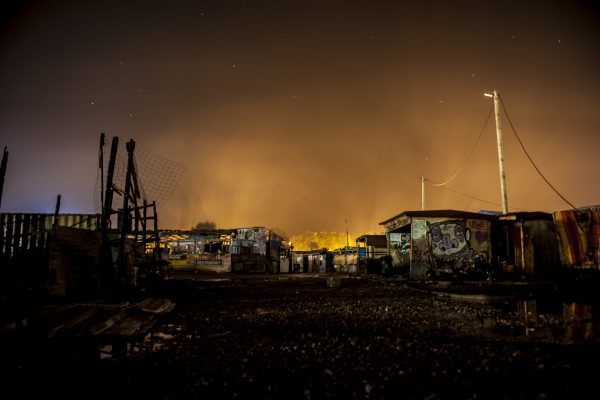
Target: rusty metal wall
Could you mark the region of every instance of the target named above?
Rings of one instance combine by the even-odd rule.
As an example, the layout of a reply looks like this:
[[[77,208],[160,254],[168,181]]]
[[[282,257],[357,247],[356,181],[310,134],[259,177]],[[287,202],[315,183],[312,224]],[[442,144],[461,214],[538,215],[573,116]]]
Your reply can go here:
[[[577,211],[573,210],[559,211],[553,213],[554,221],[560,244],[561,260],[562,264],[567,267],[600,268],[600,210],[595,209]]]

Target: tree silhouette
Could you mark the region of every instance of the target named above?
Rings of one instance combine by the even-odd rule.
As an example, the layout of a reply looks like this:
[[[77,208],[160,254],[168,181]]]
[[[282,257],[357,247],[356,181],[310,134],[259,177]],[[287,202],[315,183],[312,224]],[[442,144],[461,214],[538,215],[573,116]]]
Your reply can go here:
[[[216,228],[217,227],[215,222],[206,220],[208,221],[204,221],[198,222],[193,228],[192,226],[192,230],[215,230]]]

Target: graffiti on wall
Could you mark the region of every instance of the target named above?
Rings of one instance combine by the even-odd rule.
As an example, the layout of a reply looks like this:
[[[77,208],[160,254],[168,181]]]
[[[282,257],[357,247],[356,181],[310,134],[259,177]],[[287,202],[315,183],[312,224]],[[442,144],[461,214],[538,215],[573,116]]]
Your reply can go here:
[[[482,261],[487,259],[486,253],[488,248],[489,238],[489,222],[482,221],[454,219],[437,222],[427,222],[426,235],[430,253],[432,257],[432,267],[438,271],[449,272],[468,272],[480,268]]]
[[[389,237],[390,243],[391,256],[394,264],[397,268],[407,267],[410,265],[411,249],[411,233],[390,233]]]

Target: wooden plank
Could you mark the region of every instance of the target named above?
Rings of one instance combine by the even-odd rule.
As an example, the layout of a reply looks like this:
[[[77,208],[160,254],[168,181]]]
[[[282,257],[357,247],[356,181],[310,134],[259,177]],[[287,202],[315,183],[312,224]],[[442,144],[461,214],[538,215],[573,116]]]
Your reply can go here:
[[[142,314],[131,314],[126,318],[123,319],[104,332],[106,335],[117,335],[123,337],[131,337],[145,334],[157,321],[157,316],[150,314],[144,313]]]
[[[15,220],[14,226],[13,243],[13,257],[17,254],[21,252],[21,243],[23,223],[23,214],[17,214]]]
[[[7,261],[11,259],[12,258],[13,250],[13,215],[8,215],[6,227],[5,246],[4,260]]]
[[[39,223],[39,227],[38,231],[40,232],[38,245],[38,249],[45,252],[46,248],[46,245],[48,237],[48,231],[46,228],[46,224],[47,216],[45,215],[40,215],[39,218],[40,218]]]
[[[32,251],[37,252],[39,249],[39,238],[40,234],[39,229],[39,215],[37,214],[32,214],[30,224],[31,235],[30,238],[30,247]]]
[[[119,324],[120,322],[128,317],[126,310],[121,310],[103,319],[89,328],[86,333],[96,336],[101,334],[105,332],[109,332],[114,326]]]
[[[76,326],[91,318],[96,315],[99,309],[95,307],[93,307],[79,314],[75,317],[61,323],[51,328],[47,332],[47,337],[53,337],[57,335],[66,334]]]
[[[31,214],[25,214],[23,220],[22,238],[22,242],[21,247],[22,251],[29,251],[30,245],[31,235],[30,228],[30,224],[32,216]]]
[[[176,304],[169,299],[159,299],[149,298],[137,303],[132,306],[140,310],[145,311],[151,313],[159,314],[163,314],[172,311],[175,307]]]
[[[4,260],[5,250],[6,249],[5,242],[5,232],[6,224],[8,216],[7,214],[0,214],[0,261]]]

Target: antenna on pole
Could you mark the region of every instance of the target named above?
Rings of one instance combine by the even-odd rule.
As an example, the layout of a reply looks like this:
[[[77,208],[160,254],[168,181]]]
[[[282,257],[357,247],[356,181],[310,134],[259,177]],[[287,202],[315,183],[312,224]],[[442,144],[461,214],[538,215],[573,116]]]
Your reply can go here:
[[[494,105],[496,126],[497,140],[498,151],[499,169],[501,187],[502,203],[502,211],[503,215],[508,214],[508,206],[506,184],[506,180],[504,166],[503,146],[500,113],[499,94],[495,89],[492,94],[486,93],[483,95],[487,97],[492,97],[494,101]]]

